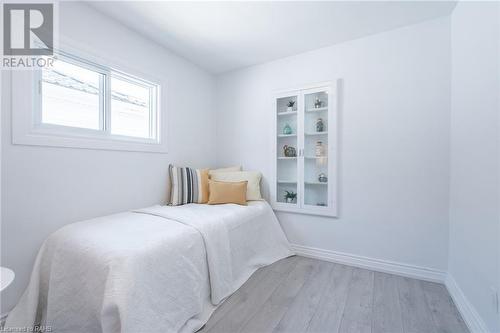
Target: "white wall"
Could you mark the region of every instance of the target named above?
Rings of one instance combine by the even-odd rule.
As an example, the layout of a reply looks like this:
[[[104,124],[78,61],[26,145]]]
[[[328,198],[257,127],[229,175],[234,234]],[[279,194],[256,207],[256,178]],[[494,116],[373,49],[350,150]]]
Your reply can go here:
[[[417,265],[445,271],[447,266],[448,232],[450,69],[450,18],[442,18],[344,43],[222,75],[217,81],[217,164],[222,165],[243,164],[244,168],[262,170],[266,181],[271,177],[272,114],[272,92],[277,89],[342,78],[345,86],[342,93],[343,105],[340,116],[340,219],[281,213],[278,217],[291,243]]]
[[[2,203],[1,264],[15,270],[17,277],[13,285],[2,293],[2,313],[13,307],[26,286],[35,256],[44,238],[59,227],[68,223],[97,216],[155,204],[165,200],[167,187],[167,167],[170,162],[193,166],[215,166],[215,119],[213,109],[214,78],[202,70],[103,16],[85,5],[76,3],[61,3],[60,10],[61,33],[95,50],[105,58],[109,55],[117,56],[131,67],[136,66],[139,70],[168,80],[168,95],[167,108],[169,115],[169,154],[161,154],[11,145],[11,114],[11,102],[10,75],[4,75],[2,95]],[[25,92],[14,92],[16,96],[27,96],[31,90],[27,87]]]
[[[494,312],[491,287],[500,290],[499,260],[500,252],[500,207],[499,184],[500,180],[499,145],[500,136],[499,89],[500,72],[499,65],[500,54],[498,48],[500,44],[499,21],[499,4],[492,2],[488,3],[460,2],[452,14],[451,23],[452,33],[451,148],[450,235],[449,272],[472,305],[492,332],[500,332],[500,316]]]

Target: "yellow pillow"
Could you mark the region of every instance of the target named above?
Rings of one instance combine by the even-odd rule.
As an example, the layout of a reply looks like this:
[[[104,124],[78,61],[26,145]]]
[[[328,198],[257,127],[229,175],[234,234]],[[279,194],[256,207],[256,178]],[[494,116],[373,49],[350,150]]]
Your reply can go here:
[[[246,197],[248,201],[259,200],[263,200],[261,195],[260,186],[261,177],[262,177],[261,173],[256,171],[238,171],[236,172],[219,172],[211,174],[210,179],[212,180],[226,182],[234,182],[247,181],[247,192]]]
[[[208,204],[212,205],[217,204],[221,204],[232,203],[242,205],[247,205],[246,199],[247,185],[247,181],[235,182],[222,182],[209,180],[209,197]]]

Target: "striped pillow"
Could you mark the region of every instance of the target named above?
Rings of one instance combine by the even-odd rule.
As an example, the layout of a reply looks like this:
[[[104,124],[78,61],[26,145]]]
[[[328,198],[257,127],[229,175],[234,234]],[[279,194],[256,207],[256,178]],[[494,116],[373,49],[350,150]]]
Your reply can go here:
[[[182,205],[189,203],[208,203],[208,173],[209,169],[194,169],[186,167],[176,167],[172,165],[169,165],[169,172],[171,189],[170,194],[170,199],[168,204],[173,206]]]

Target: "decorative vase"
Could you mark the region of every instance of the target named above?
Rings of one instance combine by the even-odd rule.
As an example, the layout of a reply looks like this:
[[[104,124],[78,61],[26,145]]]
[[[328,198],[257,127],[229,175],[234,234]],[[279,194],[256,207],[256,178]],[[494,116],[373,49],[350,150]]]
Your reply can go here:
[[[284,145],[283,150],[284,156],[287,157],[296,157],[296,149],[293,147],[286,145]]]
[[[323,118],[318,118],[316,122],[316,131],[319,132],[323,132],[324,130],[324,123],[322,119]]]
[[[295,199],[288,197],[286,199],[286,203],[293,203],[293,200]]]
[[[287,107],[287,112],[292,112],[293,111],[293,107]]]
[[[325,156],[325,147],[322,142],[323,141],[317,141],[316,144],[315,149],[315,153],[316,157],[321,157]]]
[[[320,173],[318,177],[318,181],[322,183],[326,183],[328,180],[327,176],[323,173]]]
[[[289,124],[286,124],[283,129],[283,133],[284,135],[288,135],[292,134],[292,129]]]

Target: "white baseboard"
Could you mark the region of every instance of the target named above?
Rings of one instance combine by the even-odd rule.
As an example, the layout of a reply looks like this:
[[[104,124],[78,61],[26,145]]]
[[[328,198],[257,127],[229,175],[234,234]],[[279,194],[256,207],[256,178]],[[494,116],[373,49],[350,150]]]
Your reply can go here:
[[[446,272],[430,268],[423,267],[367,257],[345,253],[315,248],[292,244],[292,249],[297,255],[353,266],[408,277],[440,283],[444,283],[446,278]]]
[[[480,316],[472,304],[468,300],[463,292],[455,280],[452,276],[448,274],[446,278],[445,283],[447,289],[459,311],[461,314],[471,333],[488,333],[489,331],[485,323]]]

